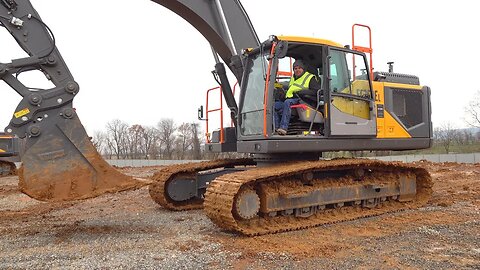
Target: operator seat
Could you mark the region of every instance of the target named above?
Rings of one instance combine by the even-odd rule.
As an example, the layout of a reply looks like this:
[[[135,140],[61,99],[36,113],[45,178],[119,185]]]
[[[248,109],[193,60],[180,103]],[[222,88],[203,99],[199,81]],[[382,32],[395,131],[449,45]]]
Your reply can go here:
[[[323,103],[323,92],[320,88],[318,91],[310,90],[311,89],[307,90],[300,91],[296,93],[300,100],[312,107],[317,109],[318,102],[317,104],[317,100]],[[320,85],[322,85],[321,82],[321,77],[317,75],[315,75]],[[321,107],[324,104],[320,104]]]

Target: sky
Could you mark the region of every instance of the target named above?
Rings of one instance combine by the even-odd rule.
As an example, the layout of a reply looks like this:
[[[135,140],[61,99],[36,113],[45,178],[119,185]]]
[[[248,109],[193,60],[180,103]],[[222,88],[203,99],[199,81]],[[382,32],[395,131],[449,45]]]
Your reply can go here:
[[[117,118],[131,124],[155,126],[161,118],[173,118],[177,123],[188,122],[197,122],[197,110],[200,105],[205,105],[205,92],[216,85],[211,73],[215,64],[209,44],[195,28],[174,13],[155,3],[147,0],[84,0],[80,1],[50,0],[30,0],[38,13],[54,33],[57,46],[75,79],[80,85],[80,91],[74,100],[74,106],[88,133],[104,129],[107,122]],[[388,71],[387,62],[394,61],[394,72],[417,75],[421,84],[429,86],[432,92],[432,120],[435,128],[447,123],[464,128],[464,108],[480,88],[478,84],[480,56],[478,52],[480,20],[475,2],[466,0],[450,1],[380,1],[368,1],[261,0],[242,0],[243,4],[262,42],[271,34],[305,36],[328,39],[343,44],[351,44],[351,26],[356,23],[369,25],[372,29],[373,65],[376,71]],[[0,130],[7,126],[21,97],[5,83],[0,81]],[[0,62],[5,63],[26,56],[6,30],[0,29]],[[39,74],[28,74],[23,80],[26,85],[33,87],[46,85]]]

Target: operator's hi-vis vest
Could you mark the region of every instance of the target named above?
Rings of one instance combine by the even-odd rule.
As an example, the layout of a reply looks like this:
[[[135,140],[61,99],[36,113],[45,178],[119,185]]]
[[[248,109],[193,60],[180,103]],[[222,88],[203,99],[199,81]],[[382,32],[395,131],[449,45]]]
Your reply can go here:
[[[305,71],[303,75],[297,79],[295,80],[293,76],[291,78],[289,83],[289,87],[286,93],[286,98],[292,98],[294,93],[302,90],[306,90],[309,89],[309,84],[310,80],[314,77],[314,75],[306,71]]]

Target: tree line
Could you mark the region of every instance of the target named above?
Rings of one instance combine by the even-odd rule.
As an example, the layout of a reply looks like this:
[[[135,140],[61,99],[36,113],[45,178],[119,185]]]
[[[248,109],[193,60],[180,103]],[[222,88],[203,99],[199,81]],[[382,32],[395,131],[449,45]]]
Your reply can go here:
[[[434,145],[440,146],[446,153],[450,153],[452,149],[452,146],[470,146],[477,145],[477,146],[474,150],[478,148],[478,144],[480,144],[480,131],[472,129],[456,129],[453,124],[449,123],[445,123],[439,127],[435,128],[433,133]]]
[[[97,131],[93,133],[92,141],[99,152],[105,157],[109,159],[162,159],[166,160],[179,159],[197,160],[221,157],[236,157],[242,155],[235,153],[205,153],[202,146],[205,142],[204,131],[199,127],[199,123],[183,123],[179,124],[175,123],[173,119],[167,118],[160,120],[156,126],[145,126],[137,124],[132,125],[117,119],[107,123],[104,131]],[[453,146],[463,146],[476,145],[475,150],[480,149],[480,91],[477,91],[473,99],[465,108],[465,115],[464,122],[473,129],[457,129],[453,123],[445,123],[440,126],[435,128],[433,134],[434,146],[439,146],[444,149],[445,153],[450,153]],[[374,155],[388,155],[392,151],[380,151]],[[355,155],[362,155],[357,152]]]
[[[467,146],[478,145],[480,142],[480,91],[477,91],[470,102],[464,107],[465,115],[463,122],[472,128],[470,129],[457,129],[454,124],[450,122],[444,123],[440,126],[435,128],[433,134],[434,144],[442,147],[445,151],[445,153],[450,153],[453,146]],[[477,146],[474,150],[478,148]]]
[[[127,123],[117,119],[107,123],[105,131],[96,131],[92,139],[93,142],[98,151],[107,159],[136,159],[191,160],[212,159],[220,157],[236,157],[242,155],[235,153],[206,153],[202,146],[205,142],[205,136],[198,123],[186,123],[176,124],[173,119],[161,119],[156,126],[143,126],[138,124],[128,125]],[[433,133],[434,145],[440,147],[446,153],[450,153],[455,146],[463,146],[465,147],[477,145],[472,150],[474,151],[480,148],[480,131],[473,129],[457,129],[450,123],[446,123],[441,126],[435,128]],[[372,153],[368,151],[344,151],[323,155],[327,157],[350,156],[390,155],[396,153],[391,151],[376,151]],[[458,147],[454,148],[458,151]]]
[[[176,124],[173,119],[161,119],[156,126],[145,126],[137,124],[131,125],[123,121],[117,119],[111,121],[106,124],[105,131],[95,131],[92,138],[93,143],[99,152],[105,157],[109,159],[163,159],[167,160],[178,159],[185,159],[198,160],[206,158],[201,146],[205,141],[203,134],[199,127],[199,123],[186,123]]]

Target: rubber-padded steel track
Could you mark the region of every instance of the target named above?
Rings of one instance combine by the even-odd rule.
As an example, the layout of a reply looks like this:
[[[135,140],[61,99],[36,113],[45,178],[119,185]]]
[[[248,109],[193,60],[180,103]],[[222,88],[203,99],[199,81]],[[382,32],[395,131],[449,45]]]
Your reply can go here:
[[[405,209],[417,208],[427,203],[432,191],[433,183],[429,174],[425,169],[395,162],[385,162],[363,159],[337,159],[328,161],[304,162],[299,162],[253,169],[221,176],[217,178],[208,186],[205,196],[204,208],[208,217],[216,224],[225,230],[238,232],[245,235],[251,236],[288,231],[312,227],[320,225],[378,215]],[[360,168],[382,174],[389,175],[416,174],[417,193],[413,201],[406,202],[390,201],[384,202],[374,208],[363,208],[359,206],[348,206],[336,209],[327,209],[319,212],[307,218],[297,217],[293,215],[269,217],[261,215],[249,220],[243,220],[235,216],[232,211],[237,194],[245,187],[255,187],[259,185],[274,182],[290,181],[297,175],[311,171],[327,171],[353,170]],[[389,181],[388,177],[380,180],[370,179],[369,182],[376,181],[381,184]],[[301,191],[311,192],[308,190],[308,186]],[[326,181],[325,185],[331,185],[331,181]],[[341,178],[338,184],[342,184]],[[297,193],[294,189],[292,192]]]
[[[154,174],[152,178],[155,181],[150,185],[149,190],[150,195],[153,200],[164,208],[177,211],[184,210],[198,209],[203,208],[203,199],[196,198],[185,201],[175,201],[168,196],[167,189],[168,186],[176,177],[181,176],[182,179],[195,179],[196,173],[203,171],[236,166],[242,166],[255,165],[255,162],[251,159],[224,159],[222,160],[216,160],[183,164],[179,164],[165,167]]]

